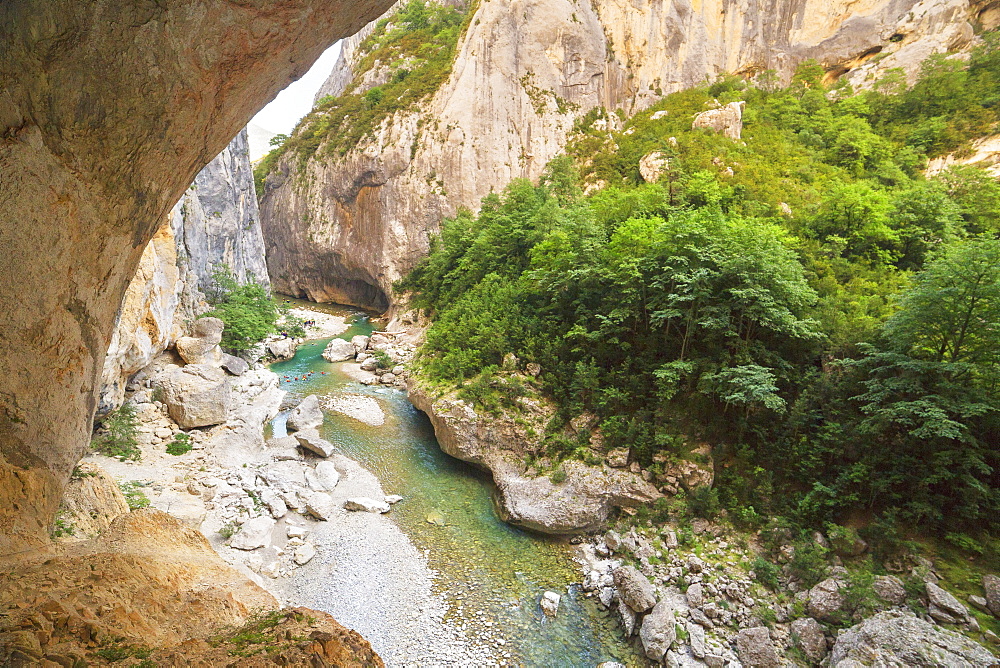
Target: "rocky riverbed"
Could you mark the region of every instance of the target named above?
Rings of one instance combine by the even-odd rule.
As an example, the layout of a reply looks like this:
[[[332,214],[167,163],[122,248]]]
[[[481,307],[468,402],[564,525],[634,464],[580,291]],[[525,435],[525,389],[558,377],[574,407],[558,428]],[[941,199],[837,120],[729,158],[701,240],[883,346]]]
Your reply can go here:
[[[203,532],[220,555],[286,605],[308,604],[328,613],[364,634],[389,665],[438,664],[497,665],[488,638],[473,638],[456,623],[444,621],[447,601],[434,590],[435,572],[398,526],[385,514],[400,496],[387,496],[375,476],[355,461],[335,452],[314,430],[324,421],[316,400],[307,403],[315,410],[301,419],[298,436],[264,439],[265,425],[276,416],[287,392],[280,389],[280,376],[265,368],[241,369],[237,376],[211,364],[193,364],[172,353],[163,356],[131,384],[129,398],[139,421],[140,461],[129,461],[95,454],[87,457],[83,470],[96,465],[108,471],[130,494],[132,503],[141,498]],[[338,410],[368,424],[381,424],[385,416],[373,398],[343,393],[323,400]],[[211,416],[213,402],[194,402],[193,395],[227,392],[226,411],[222,419]],[[215,357],[216,332],[209,332],[200,346],[198,362]],[[161,387],[180,378],[188,383],[176,398]],[[192,448],[176,456],[166,451],[179,437]],[[317,455],[315,445],[331,448],[328,456]],[[173,416],[188,421],[184,428]]]

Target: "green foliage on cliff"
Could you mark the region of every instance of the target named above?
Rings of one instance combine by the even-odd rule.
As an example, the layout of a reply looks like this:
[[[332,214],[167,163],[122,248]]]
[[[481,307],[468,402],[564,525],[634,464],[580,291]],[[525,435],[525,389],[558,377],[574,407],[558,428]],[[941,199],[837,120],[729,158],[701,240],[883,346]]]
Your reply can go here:
[[[989,36],[965,69],[946,59],[930,60],[919,83],[906,91],[885,80],[873,92],[828,94],[807,64],[787,89],[730,78],[670,96],[613,131],[595,122],[606,113],[596,109],[579,122],[567,156],[554,161],[538,186],[521,180],[484,199],[478,216],[465,210],[444,224],[429,256],[402,284],[434,318],[420,359],[422,374],[437,382],[472,387],[509,352],[542,366],[545,391],[558,403],[563,423],[587,410],[597,415],[606,447],[628,447],[647,466],[658,452],[670,454],[687,438],[715,443],[720,500],[731,508],[753,508],[755,518],[781,514],[814,526],[866,509],[882,528],[903,521],[931,527],[1000,530],[999,372],[1000,357],[1000,186],[980,169],[960,166],[927,179],[920,172],[928,157],[961,147],[996,125],[1000,60],[996,38]],[[692,117],[712,101],[746,100],[742,143],[691,126]],[[644,183],[638,161],[658,150],[667,160],[658,183]],[[581,182],[604,186],[585,199],[580,193]]]
[[[275,326],[280,314],[279,308],[268,289],[252,280],[244,284],[238,283],[229,267],[223,264],[213,272],[214,288],[209,298],[214,307],[202,317],[217,317],[225,323],[222,337],[221,346],[232,350],[245,350],[259,342],[275,331]]]
[[[299,124],[290,138],[265,157],[254,170],[258,197],[263,196],[263,181],[282,155],[290,152],[303,161],[315,155],[321,146],[324,156],[344,155],[394,113],[410,109],[436,92],[450,74],[459,38],[476,7],[474,1],[463,11],[423,0],[411,0],[390,18],[381,20],[359,48],[360,59],[353,72],[352,81],[340,96],[323,98]],[[381,84],[366,88],[361,85],[376,67],[391,67]]]

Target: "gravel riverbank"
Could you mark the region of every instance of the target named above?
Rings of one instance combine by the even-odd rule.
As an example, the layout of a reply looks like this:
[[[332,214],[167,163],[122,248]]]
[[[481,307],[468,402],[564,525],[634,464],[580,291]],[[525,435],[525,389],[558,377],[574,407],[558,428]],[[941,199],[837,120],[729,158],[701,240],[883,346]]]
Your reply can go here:
[[[95,455],[89,457],[121,481],[135,481],[154,506],[201,530],[221,556],[288,606],[305,606],[329,612],[341,623],[362,633],[389,666],[501,665],[494,657],[494,644],[444,620],[447,601],[433,590],[435,575],[424,557],[386,513],[345,511],[346,499],[365,497],[380,501],[386,496],[377,478],[357,462],[338,453],[324,459],[297,448],[290,450],[286,438],[263,443],[263,426],[276,413],[283,394],[278,388],[278,376],[262,368],[234,381],[232,413],[224,426],[189,431],[195,450],[180,456],[167,455],[163,447],[179,430],[158,404],[140,403],[140,433],[150,437],[142,441],[143,461],[131,462]],[[320,461],[333,465],[340,479],[323,493],[330,496],[327,520],[318,520],[303,508],[277,513],[260,503],[274,502],[275,466],[290,476],[313,476]],[[385,415],[375,398],[344,393],[336,408],[370,424],[381,423]],[[236,527],[234,538],[241,534],[239,526],[262,521],[271,523],[257,549],[234,549],[225,528]],[[295,561],[303,542],[315,548],[315,555],[301,565]],[[313,482],[298,488],[298,498],[308,498]],[[298,527],[297,538],[289,537],[291,527]]]
[[[317,556],[306,565],[296,570],[294,576],[273,581],[270,586],[285,600],[329,612],[341,623],[360,632],[373,646],[388,666],[498,665],[489,648],[473,642],[458,628],[442,620],[447,606],[443,598],[432,591],[434,575],[424,558],[388,515],[342,511],[330,521],[311,523],[310,539],[317,547]],[[352,460],[338,457],[338,471],[343,467],[343,477],[332,493],[339,507],[345,498],[361,496],[378,499],[384,497],[380,484],[373,475]]]

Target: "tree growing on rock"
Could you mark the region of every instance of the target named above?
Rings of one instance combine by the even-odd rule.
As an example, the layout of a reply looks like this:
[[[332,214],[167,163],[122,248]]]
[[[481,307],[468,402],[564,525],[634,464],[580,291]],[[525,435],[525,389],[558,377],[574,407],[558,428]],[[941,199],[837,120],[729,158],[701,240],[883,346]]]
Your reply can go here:
[[[232,350],[244,350],[263,340],[268,335],[275,331],[275,324],[280,314],[279,310],[268,289],[251,279],[243,285],[237,281],[228,265],[222,264],[213,272],[214,288],[209,297],[215,308],[202,317],[217,317],[225,323],[221,345]]]

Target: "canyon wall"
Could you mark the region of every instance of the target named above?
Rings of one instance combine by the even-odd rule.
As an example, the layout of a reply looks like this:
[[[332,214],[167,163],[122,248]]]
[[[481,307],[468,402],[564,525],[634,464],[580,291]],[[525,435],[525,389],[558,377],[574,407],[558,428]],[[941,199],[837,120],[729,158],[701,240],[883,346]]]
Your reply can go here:
[[[330,43],[354,33],[389,7],[388,0],[301,0],[219,3],[212,0],[165,0],[158,2],[29,0],[0,4],[0,166],[0,306],[6,321],[0,342],[0,552],[8,553],[45,542],[62,490],[86,446],[99,396],[104,361],[123,297],[147,245],[197,172],[223,149],[258,109],[307,69]]]
[[[127,380],[186,333],[187,324],[208,309],[204,293],[212,289],[214,269],[226,264],[239,282],[255,281],[269,285],[263,242],[248,150],[247,133],[245,129],[197,175],[142,254],[137,272],[128,286],[104,364],[98,414],[103,414],[122,404]]]
[[[426,99],[390,116],[343,154],[320,147],[307,160],[289,149],[266,179],[262,208],[270,273],[277,289],[319,301],[336,301],[383,309],[390,303],[392,284],[423,257],[442,217],[452,215],[461,207],[477,208],[482,197],[519,177],[537,179],[547,162],[562,150],[575,122],[596,106],[636,113],[664,95],[729,72],[751,75],[771,68],[786,81],[799,63],[811,57],[820,61],[832,76],[853,75],[856,86],[872,82],[875,55],[881,67],[903,66],[911,75],[929,53],[967,46],[973,38],[972,21],[996,23],[988,6],[961,0],[879,0],[819,2],[815,0],[674,2],[663,0],[598,0],[590,4],[564,0],[520,0],[510,3],[474,2],[465,32],[459,37],[454,64],[445,82]],[[388,82],[400,63],[373,61],[369,36],[378,27],[371,23],[361,34],[345,42],[340,60],[317,97],[359,94]],[[296,132],[307,133],[324,114],[316,111]]]

